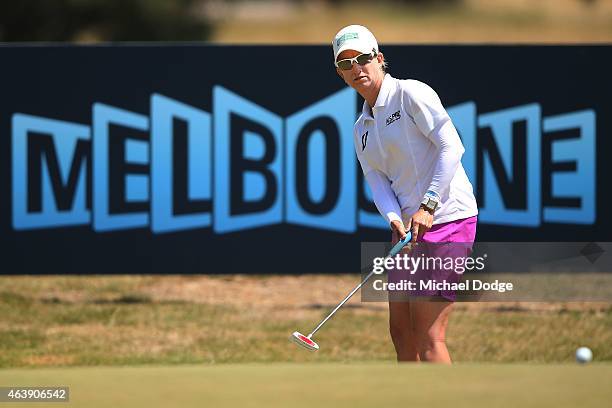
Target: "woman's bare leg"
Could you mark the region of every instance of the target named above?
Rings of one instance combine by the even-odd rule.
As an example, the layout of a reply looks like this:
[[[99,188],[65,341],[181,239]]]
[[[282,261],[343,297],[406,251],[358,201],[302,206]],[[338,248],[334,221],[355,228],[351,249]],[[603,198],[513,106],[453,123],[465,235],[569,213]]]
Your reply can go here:
[[[396,351],[398,362],[419,361],[419,356],[417,348],[417,341],[411,316],[411,307],[409,302],[395,302],[389,301],[389,324],[391,337]]]
[[[424,301],[420,302],[411,302],[410,305],[414,330],[418,340],[416,345],[419,357],[423,361],[451,364],[451,359],[445,341],[446,330],[453,303],[446,301]]]

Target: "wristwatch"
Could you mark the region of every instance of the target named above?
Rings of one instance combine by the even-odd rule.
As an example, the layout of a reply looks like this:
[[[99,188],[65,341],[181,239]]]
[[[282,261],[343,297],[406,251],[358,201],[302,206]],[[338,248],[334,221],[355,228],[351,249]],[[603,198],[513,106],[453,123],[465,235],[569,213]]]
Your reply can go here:
[[[420,208],[421,208],[427,211],[431,214],[433,215],[439,204],[439,198],[438,194],[432,191],[427,191],[421,203]]]

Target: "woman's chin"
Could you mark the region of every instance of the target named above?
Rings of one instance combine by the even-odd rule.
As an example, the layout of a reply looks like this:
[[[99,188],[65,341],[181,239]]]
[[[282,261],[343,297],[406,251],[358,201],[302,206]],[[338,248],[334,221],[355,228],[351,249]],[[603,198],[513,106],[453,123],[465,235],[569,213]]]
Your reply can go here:
[[[357,90],[363,89],[367,89],[371,84],[371,80],[368,78],[366,78],[361,80],[353,82],[353,88],[355,88]]]

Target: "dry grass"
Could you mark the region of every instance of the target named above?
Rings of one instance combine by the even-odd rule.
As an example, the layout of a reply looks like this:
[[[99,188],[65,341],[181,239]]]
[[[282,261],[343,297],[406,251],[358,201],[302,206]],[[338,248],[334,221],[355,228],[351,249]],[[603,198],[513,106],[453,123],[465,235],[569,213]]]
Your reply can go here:
[[[577,0],[548,0],[536,1],[496,0],[465,0],[460,6],[443,8],[435,7],[412,7],[396,3],[348,2],[338,7],[332,7],[324,2],[287,3],[282,1],[238,2],[231,4],[220,2],[211,2],[202,10],[214,19],[216,28],[212,40],[217,43],[306,44],[328,44],[335,33],[340,27],[350,24],[362,24],[367,26],[375,33],[382,44],[402,43],[609,43],[612,39],[612,1],[597,1],[589,5]]]
[[[306,331],[355,285],[359,276],[344,275],[274,276],[240,276],[20,276],[0,278],[0,367],[98,365],[262,362],[301,361],[392,361],[394,355],[387,330],[387,311],[385,303],[361,303],[357,297],[316,337],[324,349],[315,355],[298,350],[287,342],[287,336],[294,330]],[[607,303],[458,303],[452,319],[448,342],[457,361],[507,362],[516,361],[569,362],[577,345],[586,344],[593,349],[598,360],[612,360],[608,345],[612,340],[612,307]]]

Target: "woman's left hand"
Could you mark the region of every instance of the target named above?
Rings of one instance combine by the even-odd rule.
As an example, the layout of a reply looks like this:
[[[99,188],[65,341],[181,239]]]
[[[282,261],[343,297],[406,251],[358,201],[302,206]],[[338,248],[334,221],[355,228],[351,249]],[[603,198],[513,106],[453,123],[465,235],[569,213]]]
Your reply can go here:
[[[421,239],[424,234],[432,227],[433,223],[433,215],[428,212],[421,207],[411,218],[411,225],[410,229],[412,232],[412,242],[416,242]]]

